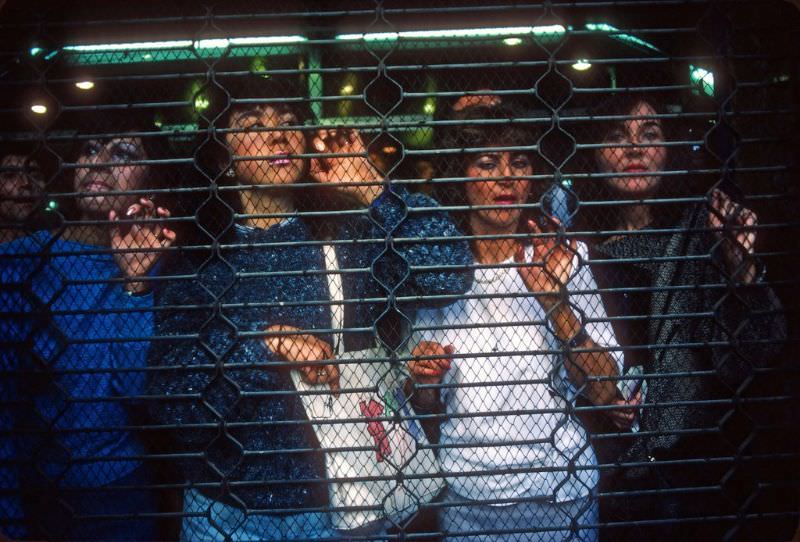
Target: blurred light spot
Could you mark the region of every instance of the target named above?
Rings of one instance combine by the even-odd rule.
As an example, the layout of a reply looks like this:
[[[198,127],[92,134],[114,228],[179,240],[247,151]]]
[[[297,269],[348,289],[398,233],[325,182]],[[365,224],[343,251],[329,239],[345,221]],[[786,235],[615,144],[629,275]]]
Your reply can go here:
[[[202,111],[206,109],[210,106],[210,102],[208,98],[201,94],[195,97],[194,102],[194,106],[197,111]]]
[[[689,65],[690,73],[690,80],[692,84],[699,86],[702,91],[709,96],[714,96],[714,73],[706,69]]]

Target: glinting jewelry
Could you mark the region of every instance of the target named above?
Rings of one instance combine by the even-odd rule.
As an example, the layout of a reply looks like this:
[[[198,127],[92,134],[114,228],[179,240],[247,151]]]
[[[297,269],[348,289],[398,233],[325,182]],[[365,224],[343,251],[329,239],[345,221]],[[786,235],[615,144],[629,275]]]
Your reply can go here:
[[[236,175],[234,168],[231,165],[225,172],[225,176],[231,178],[235,177]]]
[[[327,371],[323,368],[318,368],[317,371],[317,377],[321,378],[326,376],[327,375]]]

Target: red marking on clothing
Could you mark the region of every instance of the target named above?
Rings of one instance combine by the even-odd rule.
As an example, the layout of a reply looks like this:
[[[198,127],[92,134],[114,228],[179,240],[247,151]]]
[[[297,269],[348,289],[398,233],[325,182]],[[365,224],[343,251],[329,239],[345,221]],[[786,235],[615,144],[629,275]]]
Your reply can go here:
[[[375,441],[376,447],[376,461],[381,462],[391,453],[390,444],[382,422],[376,420],[368,421],[367,427],[368,431]],[[380,416],[384,411],[383,405],[371,398],[368,404],[364,401],[360,401],[359,406],[362,413],[368,420]]]

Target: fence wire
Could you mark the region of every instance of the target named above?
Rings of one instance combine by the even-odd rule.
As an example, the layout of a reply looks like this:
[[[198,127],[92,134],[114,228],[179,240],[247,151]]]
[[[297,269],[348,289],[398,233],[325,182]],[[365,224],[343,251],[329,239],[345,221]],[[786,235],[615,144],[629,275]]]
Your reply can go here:
[[[797,157],[800,12],[796,2],[616,1],[480,2],[476,1],[192,2],[0,2],[0,274],[0,538],[57,540],[446,540],[450,541],[785,540],[798,537],[797,290]]]

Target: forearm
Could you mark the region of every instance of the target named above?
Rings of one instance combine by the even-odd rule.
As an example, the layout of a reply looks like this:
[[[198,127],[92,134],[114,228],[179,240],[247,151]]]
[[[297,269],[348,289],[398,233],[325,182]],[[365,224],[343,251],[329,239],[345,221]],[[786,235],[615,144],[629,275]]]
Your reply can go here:
[[[618,395],[614,380],[587,381],[587,377],[598,376],[608,377],[618,376],[617,365],[609,352],[599,350],[597,345],[587,334],[582,333],[583,325],[567,301],[548,302],[543,303],[547,311],[553,330],[560,341],[566,344],[574,343],[568,347],[566,366],[568,375],[576,387],[582,389],[583,393],[592,403],[600,405],[610,404]],[[574,349],[582,350],[577,353]]]
[[[412,405],[416,410],[424,412],[439,412],[442,408],[439,389],[435,388],[421,388],[410,379],[407,379],[404,388],[405,395],[410,398]]]

